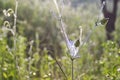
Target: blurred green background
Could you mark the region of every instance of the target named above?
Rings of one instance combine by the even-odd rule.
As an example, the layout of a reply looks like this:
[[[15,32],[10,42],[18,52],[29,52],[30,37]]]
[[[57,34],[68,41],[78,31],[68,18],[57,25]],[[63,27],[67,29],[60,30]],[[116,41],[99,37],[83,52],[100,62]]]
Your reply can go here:
[[[10,17],[5,17],[2,10],[6,10],[11,9],[15,10],[15,0],[0,0],[0,80],[65,80],[65,78],[59,67],[56,62],[55,57],[59,63],[62,67],[68,78],[68,80],[71,80],[71,62],[69,56],[67,56],[68,52],[65,42],[63,38],[60,30],[60,26],[58,23],[57,19],[57,15],[58,15],[54,4],[52,0],[18,0],[18,5],[17,24],[16,37],[13,36],[10,31],[7,31],[3,29],[5,21],[9,21],[11,28],[13,28],[14,18],[12,14]],[[80,58],[75,60],[74,67],[74,74],[75,80],[120,80],[120,33],[119,35],[120,29],[120,4],[119,2],[118,7],[116,25],[116,29],[113,33],[114,37],[114,41],[109,41],[106,39],[106,35],[105,26],[102,26],[95,28],[90,38],[87,42],[81,49],[79,53],[80,54]],[[73,40],[77,39],[79,36],[79,26],[82,26],[83,31],[83,35],[82,40],[84,40],[89,32],[93,27],[98,16],[99,16],[101,4],[100,1],[96,0],[65,0],[64,4],[63,5],[62,0],[58,0],[58,3],[61,10],[62,16],[63,14],[63,19],[67,26],[66,28],[66,32],[67,32],[70,39]],[[16,39],[16,48],[14,51],[14,39]]]

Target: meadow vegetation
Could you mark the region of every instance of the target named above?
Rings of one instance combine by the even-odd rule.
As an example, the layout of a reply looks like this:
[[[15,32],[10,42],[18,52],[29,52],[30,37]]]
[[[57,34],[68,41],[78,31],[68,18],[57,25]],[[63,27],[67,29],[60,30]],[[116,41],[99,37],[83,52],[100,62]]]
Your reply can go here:
[[[66,46],[65,41],[62,36],[59,23],[57,19],[58,19],[58,15],[53,1],[46,0],[4,0],[0,0],[0,80],[66,80],[65,74],[66,75],[68,80],[71,80],[71,61],[69,56],[69,52]],[[89,39],[80,50],[79,52],[80,58],[75,59],[74,62],[74,80],[120,80],[120,33],[119,35],[120,27],[120,10],[118,10],[116,25],[116,29],[114,33],[113,32],[114,37],[114,41],[110,41],[106,40],[105,24],[104,26],[100,26],[94,29]],[[62,18],[67,26],[66,31],[70,40],[76,40],[79,36],[79,26],[82,26],[83,33],[82,38],[82,40],[84,40],[94,25],[100,12],[100,7],[101,7],[99,2],[91,3],[90,2],[86,3],[86,2],[82,3],[77,7],[73,7],[66,3],[65,5],[60,2],[59,1],[59,6],[61,10]],[[16,2],[16,1],[18,2],[18,6]],[[62,71],[63,69],[64,73]]]

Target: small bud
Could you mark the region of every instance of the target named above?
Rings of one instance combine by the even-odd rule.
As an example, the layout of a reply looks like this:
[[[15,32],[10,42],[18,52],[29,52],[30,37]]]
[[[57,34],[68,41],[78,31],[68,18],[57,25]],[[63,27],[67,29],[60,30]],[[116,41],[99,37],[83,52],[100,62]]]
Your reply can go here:
[[[79,47],[80,43],[79,39],[74,43],[75,47]]]
[[[15,13],[14,12],[13,10],[9,8],[7,11],[8,16],[9,16]]]
[[[102,18],[104,19],[100,20],[100,22],[102,25],[106,25],[107,21],[108,23],[109,18]]]
[[[10,28],[10,23],[8,21],[4,21],[3,25],[8,28]]]

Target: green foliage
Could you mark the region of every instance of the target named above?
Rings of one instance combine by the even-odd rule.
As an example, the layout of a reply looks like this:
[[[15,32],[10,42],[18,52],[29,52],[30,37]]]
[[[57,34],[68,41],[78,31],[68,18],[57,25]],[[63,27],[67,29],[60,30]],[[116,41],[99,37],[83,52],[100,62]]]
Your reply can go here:
[[[103,44],[104,49],[104,53],[101,58],[100,62],[102,66],[102,67],[101,69],[104,76],[105,74],[107,79],[118,80],[120,79],[119,70],[120,66],[119,62],[120,58],[119,53],[119,48],[116,42],[108,41],[107,42]]]
[[[14,17],[15,1],[13,0],[0,0],[0,80],[65,80],[65,78],[56,61],[56,59],[66,74],[68,78],[68,80],[71,80],[71,63],[69,57],[65,55],[69,52],[65,49],[67,49],[60,34],[59,24],[57,22],[55,18],[55,13],[53,17],[51,12],[51,10],[54,9],[53,3],[46,0],[43,1],[41,0],[37,2],[35,1],[31,2],[32,0],[19,1],[17,20],[17,25],[16,32],[14,35],[13,24]],[[74,72],[75,80],[119,80],[120,78],[120,50],[119,46],[120,42],[119,39],[120,35],[118,34],[120,30],[119,28],[120,16],[118,16],[118,19],[116,25],[116,32],[112,35],[115,35],[115,41],[105,41],[105,32],[104,27],[102,27],[96,28],[92,35],[90,39],[80,50],[79,55],[80,53],[80,58],[74,61]],[[70,39],[78,39],[79,34],[78,26],[82,26],[83,30],[83,39],[85,38],[87,34],[91,29],[93,25],[99,10],[97,10],[96,6],[92,4],[92,5],[88,4],[90,5],[84,5],[75,9],[70,7],[70,6],[65,5],[63,11],[62,10],[63,19],[66,24],[67,25],[66,30],[69,35]],[[78,40],[74,43],[77,48],[80,44],[80,41]],[[101,24],[106,24],[107,20],[108,19],[103,19],[102,21],[101,19]],[[16,41],[16,45],[14,49],[14,46],[14,41]]]

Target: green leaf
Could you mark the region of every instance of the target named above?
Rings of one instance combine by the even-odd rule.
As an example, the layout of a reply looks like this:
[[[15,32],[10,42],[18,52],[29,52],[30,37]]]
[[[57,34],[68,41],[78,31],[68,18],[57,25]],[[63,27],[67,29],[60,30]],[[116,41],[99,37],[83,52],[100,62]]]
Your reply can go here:
[[[100,20],[100,22],[102,25],[106,25],[107,21],[108,23],[109,18],[102,18],[104,19]]]
[[[79,47],[80,43],[79,39],[74,43],[75,47]]]
[[[8,77],[6,73],[3,73],[4,78],[7,78]]]

